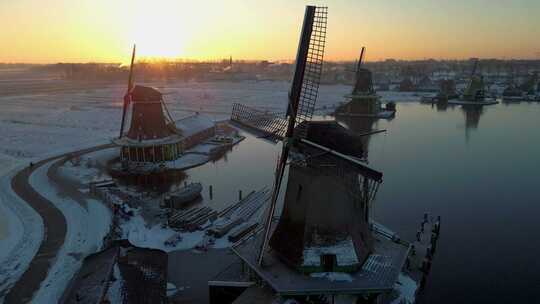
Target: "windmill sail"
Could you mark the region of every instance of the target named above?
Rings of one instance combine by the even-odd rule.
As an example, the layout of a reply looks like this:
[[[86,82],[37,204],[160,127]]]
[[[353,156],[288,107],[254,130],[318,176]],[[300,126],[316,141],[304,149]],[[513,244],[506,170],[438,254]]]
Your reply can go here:
[[[123,109],[121,123],[119,138],[122,137],[124,129],[126,115],[127,113],[127,109],[131,100],[131,98],[130,94],[132,89],[133,83],[133,73],[134,63],[136,51],[136,45],[133,46],[130,67],[128,81],[128,85],[126,93],[124,97],[123,104]]]
[[[288,116],[294,116],[294,124],[289,128],[296,128],[295,131],[299,137],[306,137],[305,125],[301,122],[311,120],[314,111],[317,98],[322,71],[326,34],[327,12],[327,7],[313,7],[308,6],[306,9],[305,17],[296,60],[296,67],[290,94],[290,102],[287,111]]]
[[[234,104],[231,117],[232,121],[264,133],[277,139],[281,139],[292,136],[293,129],[297,136],[305,137],[306,131],[304,125],[297,129],[304,121],[311,120],[315,109],[315,105],[318,94],[323,62],[325,41],[326,37],[327,7],[306,6],[304,20],[297,53],[295,69],[293,80],[289,94],[289,100],[285,117],[277,113],[270,113],[239,104]],[[293,122],[288,128],[288,122],[290,118]]]
[[[261,133],[271,139],[278,140],[282,140],[285,136],[287,121],[281,114],[275,113],[270,113],[267,111],[259,110],[236,102],[233,106],[231,117],[231,121],[235,122],[247,128]]]
[[[307,126],[304,122],[311,119],[314,110],[317,97],[323,60],[326,30],[327,12],[327,7],[321,7],[307,6],[306,8],[302,30],[297,55],[295,72],[289,96],[289,104],[287,110],[288,122],[286,126],[285,138],[288,139],[293,137],[302,138],[306,136],[307,132]],[[264,256],[270,235],[271,222],[274,215],[276,204],[290,149],[291,140],[287,140],[283,145],[281,155],[276,170],[272,196],[268,214],[264,226],[264,235],[258,258],[258,264],[262,265]]]

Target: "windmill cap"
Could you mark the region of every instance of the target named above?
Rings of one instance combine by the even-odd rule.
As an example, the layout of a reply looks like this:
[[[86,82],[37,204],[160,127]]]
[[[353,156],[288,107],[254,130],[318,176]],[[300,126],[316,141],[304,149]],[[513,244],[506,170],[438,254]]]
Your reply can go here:
[[[162,93],[155,89],[155,88],[143,86],[136,85],[132,90],[131,93],[132,100],[141,102],[148,101],[160,101],[162,98]]]

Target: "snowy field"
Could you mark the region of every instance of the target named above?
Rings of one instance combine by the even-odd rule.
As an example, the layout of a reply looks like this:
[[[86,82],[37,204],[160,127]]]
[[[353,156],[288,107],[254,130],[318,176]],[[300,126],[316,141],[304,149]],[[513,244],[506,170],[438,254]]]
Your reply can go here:
[[[46,94],[39,90],[33,91],[31,85],[25,90],[18,90],[16,95],[3,95],[0,90],[0,129],[4,135],[0,139],[0,154],[5,154],[20,159],[40,158],[46,153],[78,147],[89,142],[106,141],[118,133],[121,112],[122,98],[126,88],[121,85],[114,85],[98,87],[94,84],[75,90],[68,82],[51,82],[51,86],[61,86],[56,90]],[[221,82],[207,83],[185,82],[161,83],[139,83],[143,85],[155,86],[161,91],[174,119],[180,119],[196,111],[208,113],[216,119],[226,118],[230,115],[232,104],[238,102],[273,111],[284,111],[286,106],[289,83],[264,81],[258,82],[248,81],[244,82]],[[350,87],[342,85],[322,85],[317,107],[334,105],[344,100],[343,96],[349,93]],[[419,100],[417,95],[409,93],[381,92],[382,100],[401,101]]]

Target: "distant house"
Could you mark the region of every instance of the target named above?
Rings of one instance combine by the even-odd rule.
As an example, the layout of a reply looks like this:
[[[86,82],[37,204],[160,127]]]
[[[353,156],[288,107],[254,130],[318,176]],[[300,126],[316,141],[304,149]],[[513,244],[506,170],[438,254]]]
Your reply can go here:
[[[167,283],[167,270],[168,258],[167,253],[161,250],[136,247],[126,240],[120,240],[112,243],[110,247],[104,250],[88,256],[84,259],[83,264],[66,291],[62,302],[71,304],[82,303],[88,304],[123,303],[167,303],[166,287]]]
[[[399,91],[404,92],[412,92],[416,90],[416,87],[412,80],[410,78],[406,78],[402,80],[399,85]]]

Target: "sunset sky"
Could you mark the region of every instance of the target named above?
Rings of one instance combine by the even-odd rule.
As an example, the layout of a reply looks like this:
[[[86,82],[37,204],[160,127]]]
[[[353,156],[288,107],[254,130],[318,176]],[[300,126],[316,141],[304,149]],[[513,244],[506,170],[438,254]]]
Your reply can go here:
[[[325,5],[329,7],[328,37],[325,58],[332,60],[347,60],[356,58],[361,46],[367,46],[367,60],[441,58],[454,59],[474,57],[523,58],[540,58],[540,0],[440,0],[373,0],[305,1],[283,0],[256,1],[250,0],[210,1],[155,0],[151,1],[129,0],[0,0],[0,18],[2,25],[0,32],[0,62],[33,62],[37,63],[64,62],[127,62],[132,44],[137,43],[139,56],[199,59],[220,59],[231,55],[236,59],[290,59],[294,57],[305,4]]]

